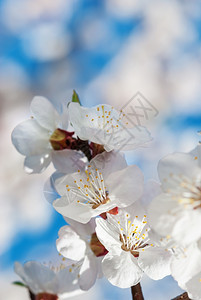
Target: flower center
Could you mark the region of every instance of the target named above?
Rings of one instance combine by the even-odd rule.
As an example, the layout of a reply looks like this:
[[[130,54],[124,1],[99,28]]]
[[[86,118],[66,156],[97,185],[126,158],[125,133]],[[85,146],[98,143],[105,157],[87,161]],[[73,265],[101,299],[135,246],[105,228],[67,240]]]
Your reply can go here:
[[[85,116],[92,128],[93,126],[97,127],[104,130],[106,135],[103,136],[106,138],[107,134],[110,141],[112,135],[118,131],[119,131],[126,127],[124,126],[128,127],[129,123],[126,114],[121,110],[122,111],[117,111],[113,108],[115,107],[108,108],[103,105],[99,106],[97,106],[96,111],[97,109],[96,113],[91,119],[91,115],[87,114]]]
[[[96,257],[105,256],[108,252],[102,244],[97,237],[96,233],[93,233],[91,237],[90,246],[90,247],[92,251]]]
[[[130,220],[126,220],[125,224],[121,225],[119,220],[118,224],[118,228],[120,233],[119,238],[122,244],[121,248],[125,251],[130,252],[135,258],[139,257],[139,252],[143,251],[147,248],[151,246],[153,246],[153,244],[149,244],[148,230],[149,230],[147,226],[146,215],[144,215],[143,219],[139,221],[137,215],[135,218],[132,223]],[[126,214],[126,218],[130,218],[128,214]]]
[[[57,295],[45,293],[41,293],[35,296],[35,300],[58,300],[59,299]]]
[[[54,150],[72,149],[75,149],[75,146],[76,140],[73,138],[72,137],[74,133],[75,132],[70,132],[57,128],[53,133],[51,136],[49,142],[50,140],[51,145]]]
[[[180,204],[184,206],[184,208],[191,208],[196,209],[201,208],[201,184],[200,180],[196,182],[192,180],[191,179],[181,175],[179,176],[175,174],[170,174],[171,181],[172,180],[174,180],[174,183],[178,181],[178,185],[172,189],[167,190],[168,193],[172,195],[172,199],[177,201]]]
[[[72,193],[76,195],[76,198],[79,198],[76,203],[91,205],[91,208],[94,209],[98,208],[100,205],[104,205],[110,201],[109,194],[109,193],[106,189],[103,178],[102,174],[96,167],[96,169],[89,165],[87,170],[83,173],[80,175],[78,180],[74,180],[75,186],[73,187],[69,187],[69,185],[66,185],[67,190],[67,195],[69,194],[68,193]],[[78,170],[78,175],[80,172],[80,170]]]

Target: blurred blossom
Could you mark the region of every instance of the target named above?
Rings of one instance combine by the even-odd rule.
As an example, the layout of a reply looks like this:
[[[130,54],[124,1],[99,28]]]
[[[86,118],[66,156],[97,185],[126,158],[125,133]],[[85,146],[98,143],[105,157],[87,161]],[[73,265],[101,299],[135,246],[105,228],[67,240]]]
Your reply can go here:
[[[111,21],[102,19],[97,15],[98,16],[88,17],[82,20],[83,26],[81,26],[80,31],[80,41],[84,47],[88,50],[95,50],[98,52],[110,52],[115,49],[118,37],[114,37],[113,26],[111,25],[113,25]]]
[[[78,0],[67,0],[69,1],[61,0],[56,1],[52,0],[18,0],[17,2],[14,0],[7,0],[3,2],[1,15],[3,23],[11,30],[16,33],[27,28],[25,27],[42,19],[56,20],[65,20],[71,17],[72,14]]]
[[[0,59],[0,66],[1,64],[0,73],[0,106],[2,106],[2,109],[8,109],[8,108],[11,104],[12,108],[16,102],[21,102],[21,103],[25,100],[23,99],[28,99],[30,92],[29,88],[30,82],[29,84],[29,79],[25,71],[19,63],[17,63],[13,60],[4,59]],[[2,110],[1,113],[5,118],[7,116],[6,111]],[[4,115],[5,112],[5,116]]]
[[[16,116],[19,115],[14,103],[12,107],[8,106],[8,108],[4,107],[2,112],[4,113],[1,117],[1,125],[0,132],[3,143],[0,144],[0,162],[1,166],[0,177],[0,200],[1,206],[0,231],[0,255],[9,247],[10,247],[15,236],[21,231],[35,230],[37,231],[46,226],[49,222],[51,214],[50,208],[46,202],[42,197],[43,183],[46,177],[44,175],[40,177],[31,177],[26,174],[23,169],[23,160],[11,144],[11,132],[14,126],[19,120]],[[24,111],[25,109],[22,105],[19,110]]]
[[[40,61],[45,61],[58,59],[64,57],[71,50],[72,44],[71,37],[70,35],[61,24],[57,23],[43,23],[37,25],[32,28],[25,31],[22,37],[22,41],[23,45],[22,46],[26,54],[31,57]]]
[[[148,1],[146,0],[136,1],[138,0],[123,0],[125,1],[117,0],[106,0],[106,9],[108,9],[108,11],[118,17],[123,18],[130,18],[135,16],[139,14],[146,4],[147,6]]]
[[[167,74],[167,82],[170,88],[169,90],[170,96],[173,101],[174,105],[176,109],[188,112],[192,111],[196,112],[201,106],[199,99],[201,94],[201,84],[200,86],[201,74],[200,64],[201,58],[200,52],[199,54],[194,56],[188,55],[190,56],[185,56],[178,62],[174,62],[170,67]]]

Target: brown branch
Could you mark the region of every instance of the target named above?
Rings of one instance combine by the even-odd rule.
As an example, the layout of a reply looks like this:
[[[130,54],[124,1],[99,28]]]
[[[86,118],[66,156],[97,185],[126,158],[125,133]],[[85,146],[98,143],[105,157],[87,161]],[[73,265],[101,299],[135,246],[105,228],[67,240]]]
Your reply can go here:
[[[190,298],[189,298],[187,293],[183,293],[183,294],[177,297],[172,299],[173,300],[190,300]]]
[[[140,283],[139,283],[136,285],[131,287],[132,299],[135,300],[144,300],[144,299]]]

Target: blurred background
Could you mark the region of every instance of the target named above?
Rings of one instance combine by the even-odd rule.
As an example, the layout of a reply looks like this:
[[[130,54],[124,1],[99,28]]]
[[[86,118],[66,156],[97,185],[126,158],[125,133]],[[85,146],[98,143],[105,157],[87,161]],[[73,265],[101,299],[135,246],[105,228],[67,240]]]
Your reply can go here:
[[[27,300],[28,296],[25,289],[11,285],[12,281],[17,279],[13,271],[13,265],[16,260],[22,262],[35,259],[49,261],[56,253],[55,242],[59,228],[65,224],[61,216],[54,212],[51,206],[43,197],[43,184],[54,170],[51,166],[43,174],[29,176],[23,170],[23,158],[12,146],[10,136],[13,129],[17,124],[30,116],[29,108],[30,102],[35,95],[47,96],[57,108],[71,99],[73,88],[78,92],[83,105],[92,106],[101,103],[108,103],[118,108],[124,107],[132,97],[132,105],[136,106],[136,93],[141,93],[144,104],[158,111],[158,115],[151,112],[146,121],[143,115],[140,121],[146,123],[154,138],[149,148],[127,153],[128,163],[136,163],[142,168],[146,178],[157,178],[157,163],[160,158],[173,151],[188,151],[195,147],[199,140],[197,133],[201,127],[201,1],[177,0],[63,0],[0,0],[0,134],[1,138],[0,147],[0,300]],[[145,299],[152,300],[167,300],[182,292],[171,278],[155,282],[145,277],[142,283]],[[117,289],[104,280],[100,280],[88,293],[72,299],[130,299],[130,291]]]

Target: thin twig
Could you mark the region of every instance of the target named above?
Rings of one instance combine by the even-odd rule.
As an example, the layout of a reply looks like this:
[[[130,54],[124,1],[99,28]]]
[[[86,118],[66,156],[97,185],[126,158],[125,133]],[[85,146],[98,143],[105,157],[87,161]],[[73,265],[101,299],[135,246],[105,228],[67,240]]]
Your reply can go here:
[[[183,293],[183,294],[177,297],[172,299],[173,300],[190,300],[190,298],[189,298],[187,293]]]
[[[144,300],[144,299],[140,283],[139,283],[136,285],[131,287],[132,299],[135,300]]]

